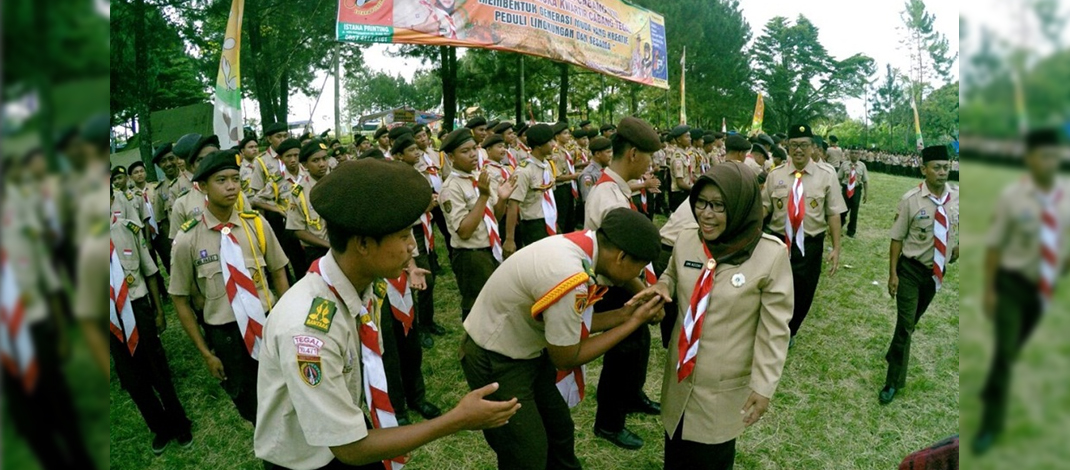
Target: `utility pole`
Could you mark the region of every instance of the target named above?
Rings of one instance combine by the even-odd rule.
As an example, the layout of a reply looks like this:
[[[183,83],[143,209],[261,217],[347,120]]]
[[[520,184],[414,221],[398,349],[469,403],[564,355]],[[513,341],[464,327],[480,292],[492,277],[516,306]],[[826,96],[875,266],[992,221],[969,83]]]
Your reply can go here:
[[[340,57],[341,43],[336,41],[334,51],[334,119],[335,137],[340,139],[343,133],[342,121],[340,107]]]

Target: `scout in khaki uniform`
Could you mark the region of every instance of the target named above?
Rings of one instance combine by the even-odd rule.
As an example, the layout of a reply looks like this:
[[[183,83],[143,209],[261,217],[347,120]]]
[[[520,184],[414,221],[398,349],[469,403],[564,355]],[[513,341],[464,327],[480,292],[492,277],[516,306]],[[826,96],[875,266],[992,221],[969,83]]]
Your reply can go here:
[[[856,150],[849,153],[849,160],[841,163],[838,168],[838,177],[842,190],[842,195],[847,207],[847,212],[841,213],[841,225],[846,226],[846,236],[854,238],[856,231],[858,214],[860,203],[865,203],[868,199],[868,173],[865,163],[859,161],[859,154]]]
[[[400,277],[415,247],[410,228],[430,203],[432,191],[424,178],[404,164],[364,159],[342,165],[319,181],[313,189],[310,200],[327,223],[331,251],[314,263],[310,272],[282,297],[265,325],[257,393],[260,401],[254,438],[255,456],[279,467],[294,469],[345,468],[382,469],[405,461],[405,454],[431,441],[460,431],[503,425],[520,408],[515,399],[497,403],[482,399],[499,388],[495,383],[466,395],[456,408],[439,417],[399,429],[388,398],[379,326],[385,294],[381,279]],[[382,211],[382,200],[392,201],[390,211]],[[366,406],[371,419],[366,418],[361,406]],[[365,188],[355,194],[351,188]]]
[[[691,162],[686,150],[690,145],[690,127],[681,125],[673,128],[668,135],[668,142],[672,145],[667,148],[669,162],[671,183],[670,202],[670,210],[675,211],[687,196],[692,185],[693,177]]]
[[[918,322],[941,286],[948,266],[958,259],[959,194],[957,188],[946,183],[950,167],[947,146],[929,146],[922,150],[924,182],[906,192],[899,202],[896,217],[890,232],[890,271],[888,284],[889,294],[896,298],[897,320],[894,334],[886,356],[888,367],[885,385],[879,394],[880,404],[890,403],[905,385],[910,353],[911,337]]]
[[[986,261],[984,266],[985,296],[984,307],[986,316],[994,322],[995,346],[992,365],[981,396],[984,406],[981,425],[972,447],[975,453],[985,453],[992,447],[1003,430],[1009,399],[1013,364],[1043,315],[1047,312],[1058,281],[1067,271],[1067,241],[1070,228],[1070,187],[1064,179],[1056,177],[1061,158],[1060,153],[1065,147],[1056,129],[1039,129],[1027,133],[1025,162],[1030,174],[1007,187],[997,202],[988,234]]]
[[[834,135],[829,135],[828,140],[830,144],[828,149],[826,151],[826,161],[835,168],[839,168],[845,160],[845,151],[838,146],[838,138]]]
[[[492,182],[495,186],[499,186],[503,183],[511,178],[513,171],[509,164],[507,159],[508,151],[503,137],[499,134],[489,134],[477,147],[485,150],[488,158],[485,167]]]
[[[528,124],[522,122],[515,125],[514,130],[516,134],[516,138],[514,143],[510,144],[510,148],[514,149],[516,153],[517,167],[531,156],[531,149],[527,139],[526,133],[530,128]]]
[[[572,232],[576,225],[575,214],[576,216],[575,205],[579,195],[577,181],[579,175],[575,170],[575,158],[574,151],[570,151],[571,135],[566,122],[557,122],[552,128],[554,139],[554,145],[550,162],[554,170],[555,187],[553,193],[557,209],[558,225],[562,233]]]
[[[192,172],[187,169],[186,154],[201,138],[201,134],[186,134],[178,139],[171,148],[165,147],[158,163],[168,179],[167,188],[170,198],[168,208],[170,209],[176,200],[192,188]],[[175,177],[168,174],[168,169],[173,170]],[[174,154],[173,161],[166,153]]]
[[[709,170],[709,164],[706,153],[704,149],[704,137],[705,131],[699,128],[693,128],[690,130],[691,140],[691,147],[688,149],[692,158],[693,166],[693,170],[696,175],[700,175]]]
[[[661,251],[658,259],[653,263],[656,276],[660,277],[667,268],[677,239],[683,233],[688,230],[697,229],[697,222],[691,210],[690,195],[670,216],[666,223],[660,228],[659,233],[661,240]],[[672,329],[678,314],[678,309],[675,301],[670,302],[666,301],[664,309],[665,313],[664,320],[660,323],[662,346],[667,348],[670,340]]]
[[[313,141],[301,148],[299,160],[308,175],[292,188],[290,194],[289,212],[287,218],[287,230],[294,231],[295,235],[302,243],[306,257],[306,264],[311,266],[311,262],[323,256],[329,248],[327,237],[326,226],[319,215],[309,202],[309,194],[318,181],[328,174],[328,166],[326,158],[328,150],[322,141]]]
[[[420,151],[420,160],[415,167],[429,180],[435,195],[434,200],[438,200],[444,182],[448,175],[443,173],[442,165],[439,161],[438,155],[433,146],[430,130],[426,125],[417,125],[413,130],[413,136]],[[450,236],[444,215],[439,204],[435,203],[431,213],[431,219],[438,231],[444,237],[448,253],[452,256],[452,247],[450,243]],[[437,253],[433,253],[432,258],[436,273],[440,271],[437,257]]]
[[[139,160],[130,164],[127,168],[128,178],[132,185],[129,190],[134,196],[141,208],[143,214],[146,218],[143,220],[146,231],[143,235],[150,240],[154,240],[159,231],[158,222],[154,205],[156,198],[156,184],[149,184],[146,180],[147,174],[144,163]]]
[[[594,314],[593,309],[608,285],[621,285],[636,279],[646,264],[658,255],[657,229],[639,212],[619,207],[606,214],[600,230],[574,232],[541,240],[510,256],[491,276],[464,324],[468,337],[462,345],[461,367],[472,390],[497,382],[501,387],[489,397],[493,399],[520,398],[521,410],[503,427],[484,431],[484,436],[497,455],[498,469],[580,469],[574,446],[575,426],[568,409],[582,401],[586,384],[583,365],[595,359],[636,330],[661,317],[661,300],[658,296],[614,311]]]
[[[172,439],[176,440],[185,448],[192,443],[191,424],[176,393],[168,363],[159,335],[164,327],[164,312],[160,299],[158,284],[158,269],[141,234],[143,227],[135,221],[120,219],[111,223],[110,234],[111,241],[110,274],[111,291],[115,294],[110,300],[115,314],[111,320],[110,350],[121,385],[129,394],[153,435],[152,449],[155,454],[160,455]]]
[[[456,275],[458,287],[461,297],[461,312],[462,322],[466,319],[481,290],[493,271],[504,259],[498,221],[505,212],[517,177],[502,178],[501,174],[495,175],[501,168],[495,168],[493,160],[480,173],[476,169],[477,161],[476,146],[471,134],[465,130],[458,130],[449,134],[443,143],[443,148],[448,154],[453,163],[454,170],[444,184],[442,204],[454,249],[451,264]],[[493,159],[504,143],[500,135],[495,134],[487,138],[486,142],[497,141],[487,153]]]
[[[531,158],[522,163],[516,173],[518,176],[515,190],[510,197],[503,246],[503,254],[506,259],[516,251],[518,246],[526,246],[544,238],[559,233],[557,207],[554,198],[555,178],[553,165],[549,161],[553,146],[553,130],[546,124],[535,124],[525,133],[528,143],[531,147]]]
[[[608,167],[613,155],[612,148],[612,144],[610,140],[602,137],[595,137],[589,145],[592,152],[592,157],[590,163],[584,169],[581,174],[579,187],[582,201],[586,204],[591,190],[597,182],[601,179],[604,168]]]
[[[186,189],[176,197],[171,208],[170,218],[171,222],[169,236],[172,240],[176,239],[182,225],[189,220],[199,218],[204,211],[205,203],[203,193],[197,190],[192,175],[190,187]],[[187,162],[190,168],[198,168],[201,161],[208,155],[219,150],[219,139],[216,135],[204,136],[197,134],[190,134],[178,140],[175,147],[175,154]],[[240,194],[236,205],[241,206],[243,200]]]
[[[754,146],[744,137],[738,134],[732,134],[727,137],[725,143],[726,151],[724,161],[733,161],[742,163],[757,175],[762,174],[762,167],[754,159],[750,154]]]
[[[295,168],[298,172],[300,168],[298,161],[302,141],[288,137],[275,144],[273,135],[269,138],[273,145],[268,149],[274,156],[266,152],[257,158],[254,172],[249,184],[251,190],[256,194],[250,201],[252,207],[257,208],[267,221],[291,263],[296,277],[302,277],[307,270],[306,257],[299,241],[293,233],[286,230],[286,216],[290,200],[290,193],[294,182],[301,176],[294,173]]]
[[[665,433],[665,469],[733,469],[736,437],[765,414],[781,376],[788,350],[789,332],[788,323],[792,315],[793,285],[790,262],[783,242],[762,232],[761,192],[751,172],[738,163],[730,162],[718,165],[697,181],[690,196],[691,210],[699,226],[683,232],[677,240],[669,266],[651,290],[666,299],[673,295],[680,300],[680,317],[673,328],[662,385],[662,421]]]
[[[112,189],[111,204],[111,211],[113,218],[119,218],[138,221],[142,224],[146,218],[139,198],[135,197],[134,193],[126,188],[128,177],[127,169],[122,166],[118,166],[112,169],[111,176],[111,185]]]
[[[288,287],[285,269],[287,262],[285,255],[263,217],[255,212],[238,212],[234,207],[240,192],[240,176],[236,150],[214,152],[202,160],[194,177],[207,201],[206,210],[199,216],[183,223],[174,243],[169,291],[183,327],[204,359],[211,375],[219,380],[244,419],[254,423],[256,415],[256,383],[257,361],[262,345],[262,331],[266,315],[276,297],[268,288],[266,276],[270,274],[278,294],[284,293]],[[195,292],[204,297],[204,337],[188,300]]]
[[[492,130],[494,134],[501,136],[505,144],[505,155],[501,162],[501,164],[509,169],[510,173],[514,172],[521,162],[528,158],[528,153],[518,148],[518,143],[515,126],[512,122],[502,122],[495,126]]]
[[[649,358],[650,331],[643,325],[606,352],[598,386],[598,406],[594,428],[595,435],[626,449],[639,449],[643,444],[643,439],[625,427],[626,415],[632,411],[655,415],[661,412],[659,405],[648,398],[643,390]],[[590,193],[586,205],[585,230],[596,231],[603,226],[606,215],[615,209],[627,209],[639,212],[631,200],[632,189],[626,181],[641,178],[649,169],[652,153],[661,148],[659,136],[649,124],[637,118],[627,116],[619,124],[613,139],[613,158]],[[595,312],[617,309],[646,286],[636,277],[620,288],[610,288]],[[655,249],[651,262],[657,258]]]
[[[251,200],[257,195],[251,185],[251,181],[256,170],[257,165],[256,158],[260,153],[258,144],[255,136],[246,136],[239,144],[238,148],[241,156],[240,173],[242,184],[242,192],[247,200]]]
[[[790,127],[787,146],[791,158],[789,163],[772,171],[768,176],[762,192],[763,207],[766,214],[772,214],[768,229],[773,236],[783,237],[790,246],[792,271],[794,280],[794,312],[790,325],[793,345],[794,339],[810,309],[821,273],[826,231],[832,238],[832,251],[827,255],[830,266],[829,275],[834,275],[838,268],[840,249],[840,214],[845,208],[835,173],[827,170],[811,159],[811,151],[814,145],[812,132],[808,125],[797,124]]]
[[[153,157],[153,163],[164,172],[165,179],[159,185],[157,191],[157,197],[153,204],[157,214],[158,224],[160,228],[161,242],[167,244],[161,245],[168,253],[169,260],[171,241],[170,218],[171,208],[177,194],[174,189],[180,186],[181,181],[189,182],[188,178],[181,178],[178,165],[179,158],[173,153],[173,144],[169,142],[158,147],[155,151]]]

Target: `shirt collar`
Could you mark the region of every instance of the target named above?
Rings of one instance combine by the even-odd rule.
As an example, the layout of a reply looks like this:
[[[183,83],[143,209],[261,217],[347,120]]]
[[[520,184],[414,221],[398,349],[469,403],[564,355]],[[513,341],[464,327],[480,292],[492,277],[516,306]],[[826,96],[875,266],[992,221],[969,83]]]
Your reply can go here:
[[[213,228],[224,222],[217,219],[211,211],[205,208],[202,213],[206,227]],[[240,217],[239,212],[236,207],[232,209],[230,217],[226,222],[236,226],[240,224]]]
[[[630,187],[627,182],[620,175],[610,168],[604,168],[604,174],[609,176],[614,182],[622,192],[622,193],[628,197],[630,197],[631,191]]]
[[[373,282],[362,292],[357,292],[354,287],[338,265],[334,257],[333,250],[329,250],[327,254],[320,260],[320,268],[329,279],[349,312],[355,317],[359,317],[362,308],[366,306],[367,300],[371,298],[375,282]]]

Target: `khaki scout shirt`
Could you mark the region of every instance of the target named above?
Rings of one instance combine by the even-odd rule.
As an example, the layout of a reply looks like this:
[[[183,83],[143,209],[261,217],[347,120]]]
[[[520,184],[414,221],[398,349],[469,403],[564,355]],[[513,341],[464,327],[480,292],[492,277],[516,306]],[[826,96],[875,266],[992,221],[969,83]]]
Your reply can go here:
[[[561,297],[542,312],[538,319],[533,318],[531,309],[541,298],[553,298],[553,290],[571,277],[584,272],[585,254],[580,247],[561,234],[541,240],[518,251],[497,268],[485,284],[464,324],[467,334],[479,347],[519,360],[536,359],[548,345],[569,346],[580,343],[581,311],[576,311],[576,297],[588,294],[586,282],[563,293],[555,293]],[[597,241],[593,252],[597,253]]]
[[[236,321],[227,295],[222,274],[222,264],[219,254],[221,246],[221,232],[212,229],[221,223],[212,213],[206,210],[201,216],[185,222],[174,241],[168,294],[175,296],[191,296],[197,291],[205,297],[204,314],[206,323],[212,325],[223,325]],[[257,288],[258,294],[265,311],[270,310],[273,296],[268,289],[265,276],[287,265],[288,260],[268,223],[262,216],[255,212],[245,213],[257,217],[248,219],[234,209],[227,222],[234,225],[231,229],[245,257],[245,265]],[[258,239],[257,218],[263,228],[258,233],[263,236],[265,248],[262,252]]]
[[[592,160],[584,169],[581,173],[580,181],[578,185],[582,200],[586,202],[589,198],[590,191],[601,177],[604,169],[597,161]]]
[[[853,165],[856,175],[856,190],[861,190],[862,185],[868,182],[868,172],[864,163],[860,161],[853,163],[848,160],[841,163],[839,166],[838,176],[841,186],[847,187],[851,169]]]
[[[251,190],[255,195],[252,200],[259,201],[266,204],[274,204],[285,210],[288,199],[288,195],[285,187],[286,179],[283,174],[284,166],[281,161],[269,147],[267,152],[257,157],[254,161],[254,171],[249,185]]]
[[[4,225],[4,229],[0,231],[0,242],[7,257],[20,299],[23,303],[25,322],[30,325],[47,318],[49,313],[48,296],[62,288],[59,279],[50,262],[49,252],[43,242],[43,225],[39,214],[23,202],[21,193],[11,182],[5,185],[2,205]]]
[[[932,267],[934,256],[934,239],[933,228],[935,223],[936,205],[930,198],[933,194],[924,182],[905,193],[899,203],[895,220],[890,232],[891,239],[902,241],[902,255],[916,260],[928,267]],[[959,201],[958,188],[946,183],[945,190],[952,192],[945,206],[949,225],[948,229],[947,258],[949,260],[958,241],[959,213],[958,205]]]
[[[507,162],[496,162],[492,160],[488,160],[485,168],[493,185],[492,187],[497,187],[504,183],[512,175],[515,170],[509,166]],[[494,192],[495,198],[497,193],[495,188]]]
[[[329,447],[349,444],[367,437],[368,431],[361,406],[363,402],[361,343],[359,337],[359,314],[373,297],[373,284],[362,292],[357,292],[330,253],[320,260],[320,269],[330,280],[341,298],[337,297],[320,275],[310,273],[297,282],[280,300],[267,319],[260,353],[257,383],[258,410],[253,439],[256,457],[287,468],[310,469],[323,467],[335,458]],[[325,317],[319,313],[321,309],[327,312]]]
[[[131,191],[123,191],[113,190],[111,197],[111,212],[112,218],[126,219],[140,221],[144,221],[142,207],[138,204],[139,200]]]
[[[204,211],[205,205],[205,195],[196,189],[191,189],[173,201],[171,208],[169,232],[168,237],[172,240],[176,239],[182,224],[191,219],[199,218]]]
[[[152,204],[153,215],[158,223],[167,218],[165,216],[162,220],[160,208],[156,204],[158,197],[158,188],[161,183],[146,183],[145,188],[138,188],[135,186],[132,190],[137,200],[138,198],[144,209],[144,214],[148,219],[148,206],[146,205],[146,201]]]
[[[323,240],[327,241],[326,223],[317,213],[309,201],[310,193],[317,182],[309,176],[305,176],[301,180],[300,184],[293,187],[290,192],[290,202],[286,219],[286,229],[295,231],[304,230]],[[310,246],[302,240],[302,246]]]
[[[571,175],[573,173],[569,171],[566,158],[566,152],[570,155],[574,163],[577,155],[574,151],[565,149],[560,146],[555,146],[551,154],[551,158],[553,162],[556,172],[554,176],[557,186],[571,184],[567,181],[557,181],[557,177]]]
[[[827,162],[834,167],[839,168],[841,163],[845,161],[842,149],[838,147],[831,147],[826,150]]]
[[[252,200],[256,195],[256,191],[254,191],[251,185],[252,178],[256,171],[257,164],[255,159],[247,160],[243,158],[240,164],[240,170],[241,190],[247,199]]]
[[[987,238],[988,247],[1000,250],[1000,267],[1019,274],[1036,283],[1040,278],[1041,254],[1041,235],[1043,207],[1040,198],[1047,197],[1028,177],[1022,179],[1007,187],[997,201]],[[1057,179],[1053,191],[1059,191],[1063,195],[1055,202],[1055,214],[1063,233],[1059,235],[1062,240],[1070,240],[1070,186],[1064,181]],[[1067,243],[1061,243],[1057,249],[1056,258],[1057,269],[1061,269],[1067,257]]]
[[[666,223],[661,228],[659,232],[662,244],[672,247],[675,246],[678,236],[685,231],[698,228],[698,224],[691,210],[690,196],[689,195],[670,216]]]
[[[517,171],[518,176],[515,189],[509,199],[519,202],[520,220],[535,220],[544,218],[542,206],[542,193],[548,190],[553,191],[555,178],[548,161],[540,161],[533,157],[521,163]],[[545,171],[550,173],[550,181],[548,185],[543,184]]]
[[[479,249],[491,247],[490,240],[486,225],[481,217],[479,225],[468,239],[462,239],[458,234],[459,227],[464,219],[476,208],[476,203],[479,198],[479,190],[472,185],[476,177],[470,173],[455,168],[448,179],[444,182],[441,197],[441,205],[451,237],[451,246],[455,248],[470,249]],[[485,205],[492,209],[498,198],[497,194],[498,186],[492,179],[490,183],[490,194]]]
[[[737,438],[745,428],[741,411],[751,391],[772,399],[779,381],[787,354],[790,334],[788,324],[792,316],[794,300],[793,280],[789,256],[784,244],[770,235],[764,234],[749,259],[738,265],[721,264],[717,266],[701,333],[695,368],[685,380],[678,382],[676,366],[679,359],[678,344],[684,318],[682,314],[675,321],[662,386],[662,421],[667,432],[674,433],[685,414],[682,439],[708,444],[722,443]],[[707,260],[698,230],[687,230],[679,237],[668,266],[658,282],[667,286],[677,299],[690,299]],[[687,305],[680,305],[680,312],[687,310]]]
[[[193,185],[192,178],[192,174],[188,172],[182,172],[173,180],[167,182],[167,191],[170,197],[169,199],[172,203],[187,191],[192,189]],[[169,204],[167,208],[171,208]]]
[[[606,168],[603,174],[608,176],[613,180],[613,184],[608,183],[596,184],[591,190],[584,208],[585,219],[584,224],[584,230],[598,230],[606,214],[611,210],[617,208],[631,208],[632,204],[630,196],[631,190],[627,182],[618,174],[610,168]]]
[[[827,217],[837,216],[847,209],[834,174],[811,160],[802,171],[803,196],[806,202],[805,215],[803,226],[806,236],[815,236],[827,231]],[[775,233],[780,234],[785,233],[786,219],[790,195],[794,183],[796,168],[789,163],[775,169],[768,175],[762,193],[763,206],[766,214],[773,213],[768,227]]]
[[[159,272],[141,232],[144,226],[135,221],[121,219],[111,224],[110,233],[112,242],[123,269],[129,293],[129,298],[132,300],[141,298],[148,294],[145,280]]]
[[[688,182],[693,182],[693,177],[690,156],[684,151],[678,147],[674,146],[670,150],[671,184],[671,191],[685,191],[678,185],[677,178],[680,178]]]

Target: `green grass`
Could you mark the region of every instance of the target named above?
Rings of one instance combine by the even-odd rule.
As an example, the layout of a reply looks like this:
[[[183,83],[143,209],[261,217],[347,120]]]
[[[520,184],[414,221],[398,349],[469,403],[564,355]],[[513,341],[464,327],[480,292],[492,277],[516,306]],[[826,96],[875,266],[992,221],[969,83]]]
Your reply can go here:
[[[883,358],[895,323],[894,304],[886,292],[888,232],[899,196],[920,180],[876,174],[872,176],[870,202],[862,207],[857,238],[844,240],[841,271],[834,277],[823,276],[813,309],[787,361],[779,388],[765,419],[742,435],[737,444],[737,469],[862,469],[895,468],[905,455],[959,431],[958,283],[960,267],[950,270],[943,289],[916,330],[907,387],[892,405],[881,407],[876,396],[883,383],[886,364]],[[111,461],[113,468],[148,469],[177,468],[260,468],[252,452],[252,427],[241,420],[223,391],[211,378],[170,310],[169,328],[163,335],[180,397],[194,423],[195,444],[188,450],[172,445],[160,458],[149,451],[151,436],[137,411],[114,377],[111,383]],[[640,451],[624,451],[593,437],[594,391],[602,360],[597,360],[588,366],[589,397],[572,412],[576,423],[577,451],[586,469],[628,468],[633,470],[662,468],[664,434],[658,417],[630,416],[627,425],[647,441]],[[431,400],[445,407],[456,404],[467,390],[457,358],[460,335],[459,298],[452,272],[447,268],[438,281],[436,296],[437,318],[449,331],[425,357],[424,371]],[[408,469],[481,469],[494,467],[494,456],[480,433],[467,432],[441,439],[413,452]],[[656,329],[645,392],[655,400],[659,396],[665,356]]]

